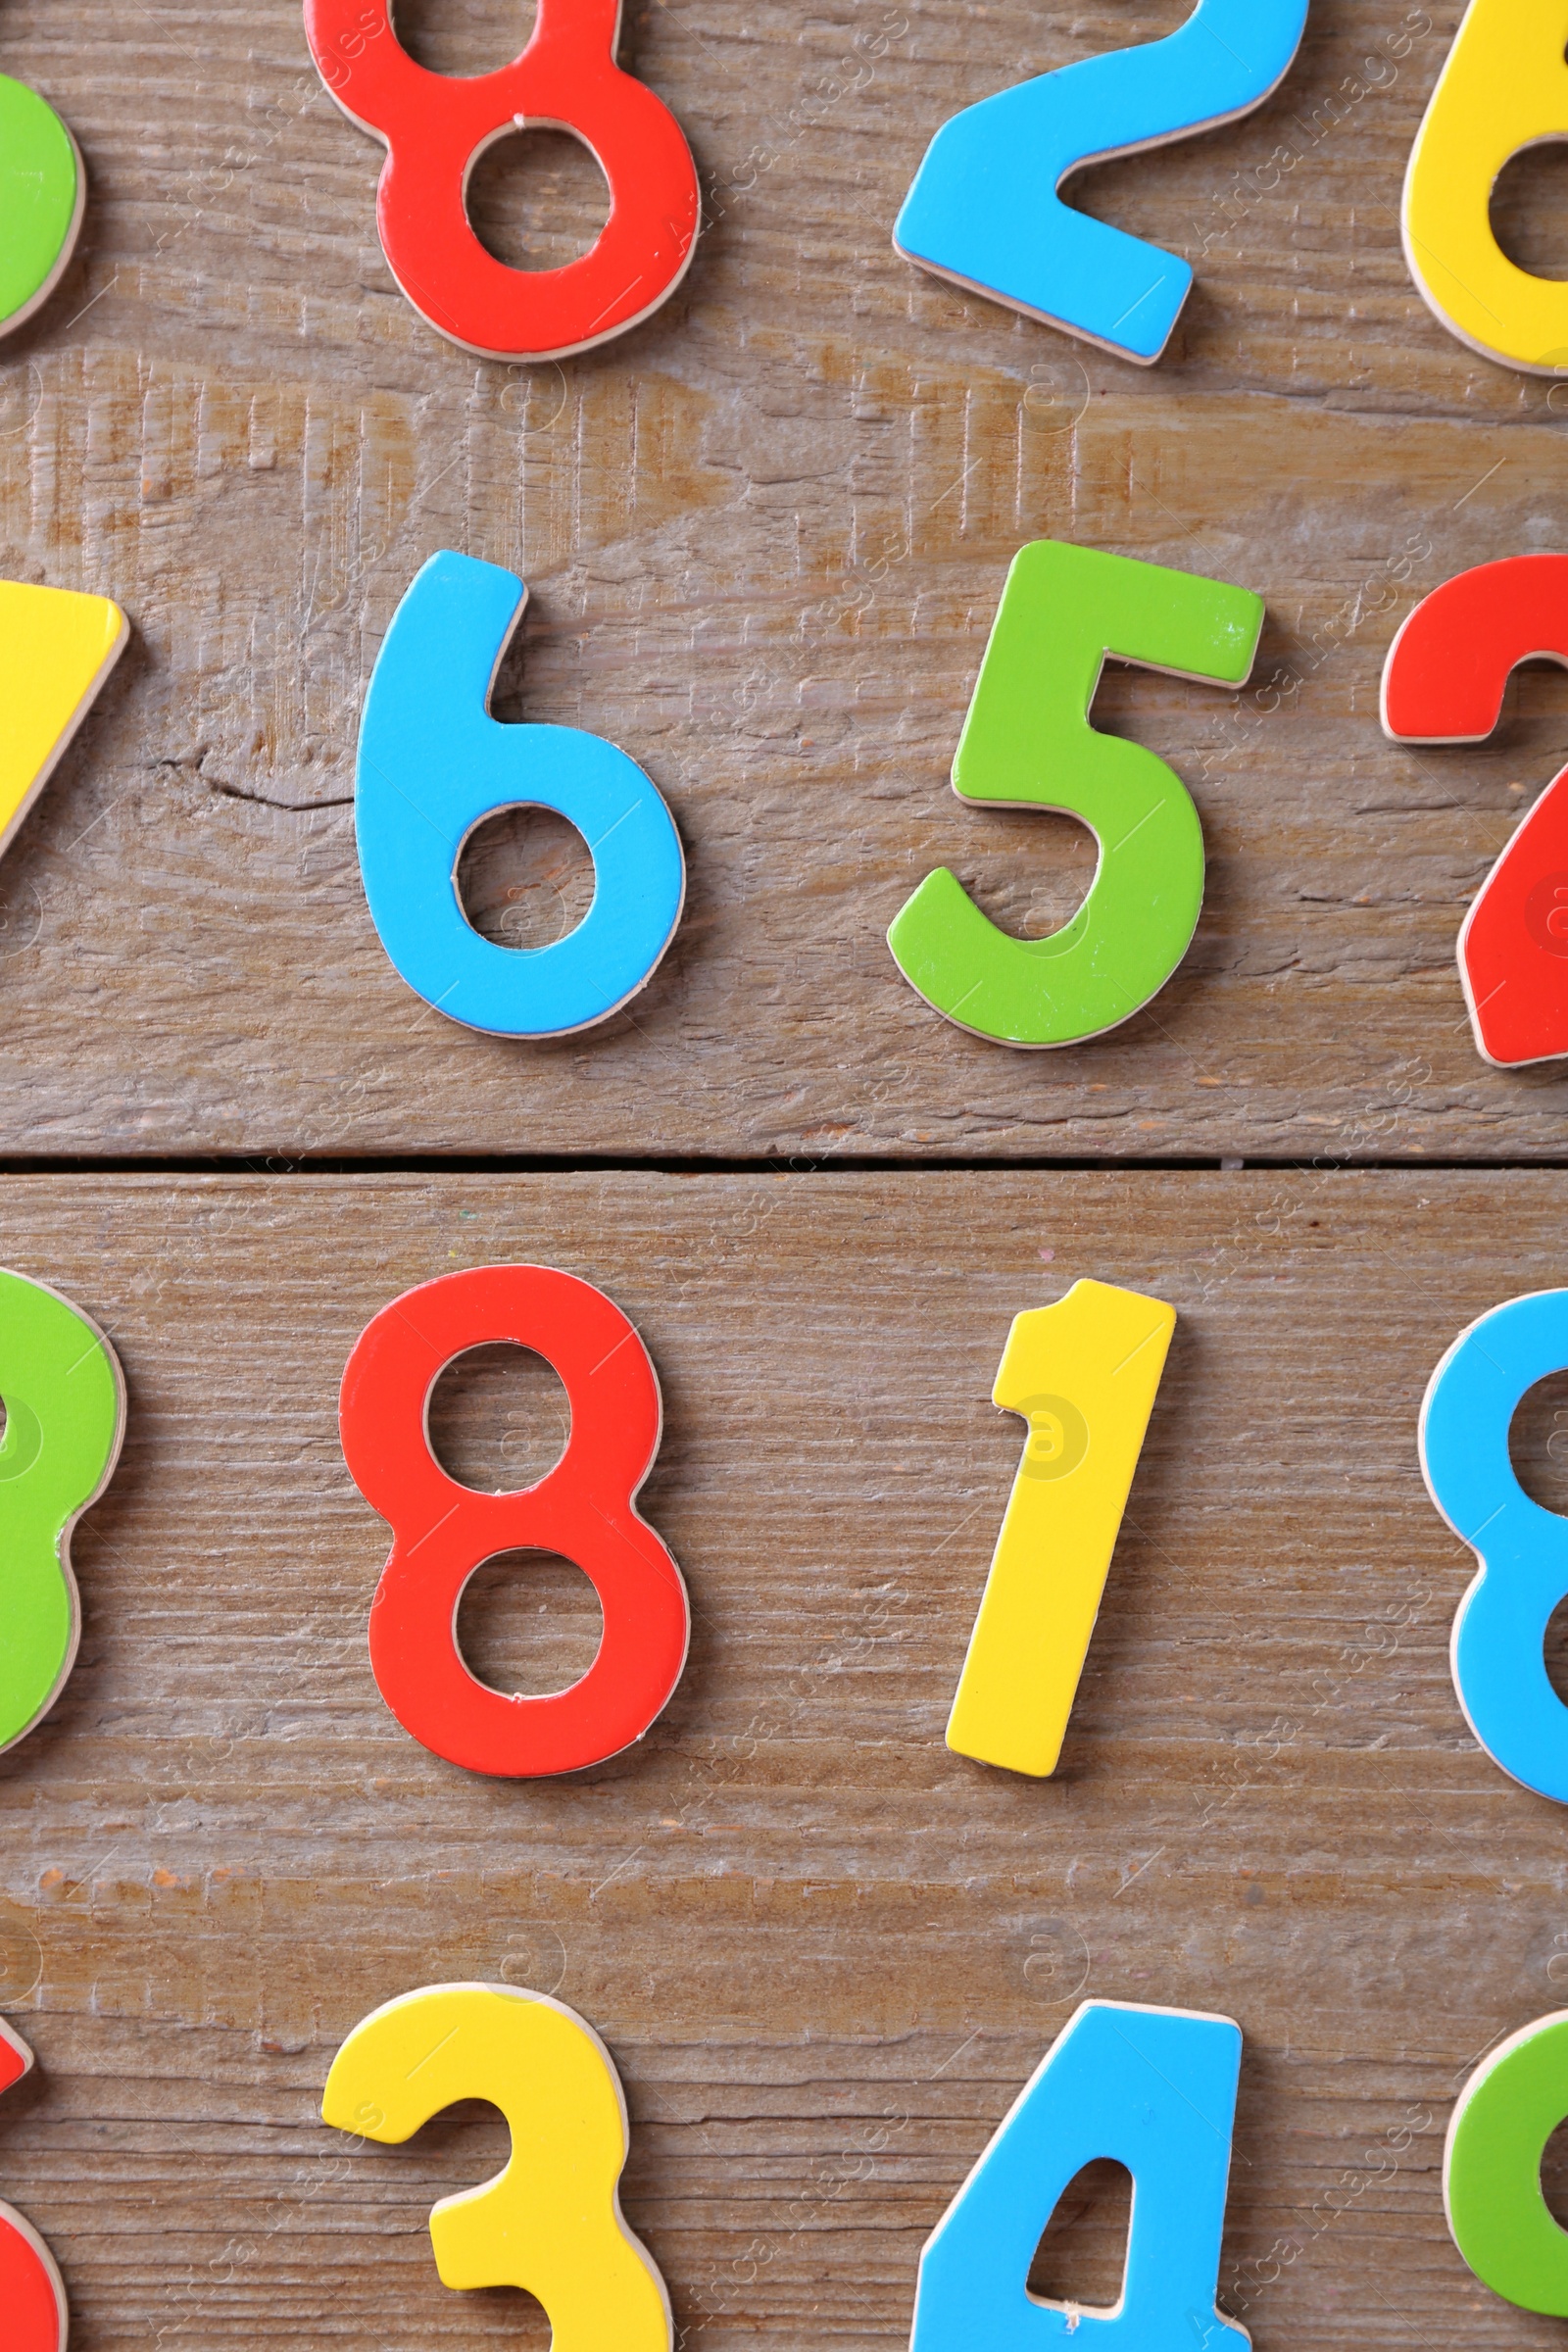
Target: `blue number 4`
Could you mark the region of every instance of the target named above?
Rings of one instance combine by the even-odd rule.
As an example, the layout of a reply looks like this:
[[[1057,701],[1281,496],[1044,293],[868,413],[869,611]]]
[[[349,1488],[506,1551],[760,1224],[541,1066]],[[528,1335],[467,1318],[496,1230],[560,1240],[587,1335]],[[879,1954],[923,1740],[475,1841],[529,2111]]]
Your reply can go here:
[[[1078,2008],[996,2133],[922,2252],[910,2352],[1038,2352],[1068,2343],[1078,2352],[1242,2352],[1249,2333],[1217,2313],[1215,2304],[1242,2038],[1235,2021],[1190,2012],[1096,2000]],[[1045,2302],[1027,2292],[1027,2276],[1042,2233],[1064,2188],[1085,2164],[1100,2158],[1119,2159],[1134,2178],[1132,2211],[1122,2294],[1107,2313]]]

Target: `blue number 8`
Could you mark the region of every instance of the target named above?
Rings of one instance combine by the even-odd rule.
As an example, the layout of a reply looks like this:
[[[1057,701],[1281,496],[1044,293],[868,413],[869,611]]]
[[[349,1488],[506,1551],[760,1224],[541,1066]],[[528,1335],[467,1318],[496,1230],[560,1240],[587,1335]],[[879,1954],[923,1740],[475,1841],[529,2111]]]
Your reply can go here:
[[[1481,1567],[1455,1613],[1450,1651],[1452,1672],[1461,1706],[1478,1740],[1504,1772],[1542,1795],[1568,1803],[1568,1712],[1544,1670],[1544,1642],[1551,1614],[1568,1592],[1568,1520],[1533,1501],[1519,1485],[1509,1456],[1509,1428],[1519,1401],[1536,1382],[1568,1366],[1568,1290],[1529,1295],[1498,1305],[1462,1333],[1438,1365],[1428,1386],[1420,1421],[1420,1464],[1432,1498],[1448,1525],[1477,1554]]]
[[[486,708],[498,664],[526,601],[525,585],[506,569],[446,550],[423,564],[398,607],[375,665],[362,717],[356,789],[357,841],[367,900],[384,949],[404,980],[433,1006],[473,1029],[514,1037],[552,1037],[587,1027],[615,1011],[647,982],[670,942],[682,911],[686,872],[680,841],[667,806],[648,776],[620,749],[580,729],[545,724],[501,724]],[[485,817],[519,805],[546,808],[565,817],[584,837],[594,860],[596,890],[587,915],[573,931],[540,950],[512,950],[487,941],[467,922],[455,884],[458,862],[468,835]]]

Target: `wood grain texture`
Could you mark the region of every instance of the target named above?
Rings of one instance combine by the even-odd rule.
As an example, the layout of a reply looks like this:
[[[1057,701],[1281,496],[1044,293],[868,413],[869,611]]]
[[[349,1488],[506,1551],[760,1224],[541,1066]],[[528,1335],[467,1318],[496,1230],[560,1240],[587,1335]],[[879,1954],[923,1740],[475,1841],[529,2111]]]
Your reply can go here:
[[[61,11],[21,0],[0,24],[0,66],[45,89],[77,131],[93,180],[82,251],[55,299],[0,365],[0,570],[116,594],[135,621],[135,646],[0,874],[0,1143],[7,1152],[1187,1154],[1556,1154],[1567,1083],[1549,1067],[1505,1076],[1472,1050],[1452,960],[1463,906],[1565,745],[1568,683],[1525,676],[1494,748],[1415,754],[1384,743],[1374,713],[1384,649],[1415,595],[1474,561],[1559,543],[1568,470],[1560,389],[1481,363],[1431,318],[1405,275],[1396,219],[1408,145],[1461,10],[1316,0],[1301,60],[1277,97],[1245,123],[1089,174],[1085,203],[1195,257],[1200,281],[1167,362],[1150,372],[1117,363],[911,270],[891,251],[890,223],[930,133],[951,111],[1034,70],[1170,29],[1187,0],[1043,14],[1025,0],[736,10],[727,0],[662,0],[628,17],[622,53],[677,109],[703,168],[710,221],[680,295],[644,329],[564,368],[506,370],[443,345],[395,291],[372,228],[378,147],[341,117],[310,68],[294,0]],[[541,1051],[469,1036],[419,1005],[381,956],[359,890],[349,804],[359,703],[388,618],[418,563],[444,545],[510,564],[532,584],[530,618],[500,697],[503,713],[577,722],[624,744],[668,795],[689,851],[692,894],[679,941],[650,990],[611,1028]],[[1206,912],[1188,962],[1148,1013],[1092,1048],[1036,1057],[983,1045],[934,1017],[897,976],[882,932],[920,876],[949,860],[998,919],[1028,931],[1061,920],[1088,882],[1089,838],[1068,820],[962,808],[945,777],[1008,558],[1042,532],[1196,568],[1263,591],[1271,613],[1255,687],[1239,697],[1119,670],[1098,709],[1171,758],[1199,799],[1212,860]],[[475,203],[500,247],[559,260],[594,222],[593,170],[557,143],[526,186],[496,163]],[[435,65],[468,73],[511,53],[524,26],[511,0],[419,0],[408,36]],[[488,925],[568,901],[552,864],[502,853],[473,883]],[[1549,260],[1550,207],[1526,191],[1508,233]]]
[[[1474,1565],[1426,1501],[1413,1451],[1421,1387],[1459,1327],[1504,1296],[1562,1280],[1562,1176],[1347,1172],[1353,1159],[1560,1155],[1565,1079],[1488,1070],[1472,1051],[1451,957],[1463,907],[1568,736],[1568,679],[1523,675],[1493,747],[1411,754],[1377,731],[1382,655],[1413,599],[1469,563],[1562,542],[1564,395],[1478,362],[1427,316],[1397,249],[1403,159],[1461,10],[1316,0],[1298,67],[1256,118],[1085,180],[1090,207],[1195,259],[1200,282],[1166,364],[1134,370],[916,273],[890,251],[890,223],[930,133],[951,111],[1032,71],[1172,28],[1188,0],[1125,0],[1054,17],[1017,0],[827,0],[813,13],[668,0],[628,15],[621,53],[676,109],[702,164],[709,225],[681,295],[640,332],[564,368],[490,368],[442,345],[395,291],[372,229],[378,150],[338,115],[307,60],[295,0],[60,11],[23,0],[0,21],[0,68],[43,89],[77,132],[93,183],[81,253],[42,318],[0,353],[0,574],[112,593],[133,618],[133,647],[0,871],[0,1153],[791,1155],[813,1175],[13,1179],[0,1202],[0,1259],[56,1283],[113,1331],[131,1388],[126,1458],[77,1540],[87,1635],[62,1704],[0,1767],[0,1994],[41,2060],[0,2109],[0,2186],[49,2234],[71,2283],[75,2352],[544,2346],[542,2315],[512,2293],[452,2297],[434,2278],[426,2210],[500,2162],[496,2119],[459,2110],[403,2149],[353,2149],[317,2121],[329,2055],[374,2003],[425,1981],[490,1977],[560,1993],[604,2032],[625,2076],[635,2131],[625,2206],[670,2281],[684,2352],[889,2352],[906,2341],[917,2249],[1020,2083],[1085,1993],[1229,2010],[1248,2035],[1221,2298],[1260,2345],[1546,2347],[1552,2334],[1471,2280],[1444,2230],[1438,2172],[1448,2102],[1490,2040],[1564,2000],[1562,1824],[1476,1749],[1447,1681],[1446,1626]],[[689,1573],[696,1640],[676,1701],[638,1751],[566,1784],[480,1784],[425,1755],[379,1703],[363,1637],[387,1536],[346,1478],[333,1406],[352,1339],[398,1289],[457,1265],[535,1255],[599,1280],[644,1330],[663,1381],[668,1427],[645,1506]],[[540,1052],[468,1036],[414,1001],[380,954],[360,892],[349,808],[359,702],[391,612],[421,560],[448,545],[513,566],[532,598],[497,709],[602,731],[644,763],[675,808],[691,864],[686,924],[650,991],[607,1030]],[[1079,1054],[1012,1056],[941,1023],[898,980],[881,934],[919,876],[946,861],[1015,930],[1063,920],[1089,879],[1088,838],[1066,821],[960,808],[945,777],[1008,559],[1049,532],[1254,586],[1271,613],[1255,686],[1239,697],[1112,669],[1096,713],[1170,757],[1200,802],[1212,863],[1203,925],[1179,978],[1134,1024]],[[941,1733],[1022,1434],[986,1401],[1009,1317],[1084,1273],[1152,1289],[1182,1316],[1058,1780],[1042,1788],[951,1758]],[[473,1661],[502,1686],[547,1687],[592,1648],[595,1612],[569,1564],[507,1559],[476,1578],[461,1623]],[[537,1468],[562,1431],[560,1394],[494,1354],[445,1383],[433,1420],[446,1459],[492,1485]],[[558,828],[510,821],[471,853],[467,904],[493,937],[532,942],[584,906],[583,861]],[[560,261],[592,232],[597,187],[580,152],[545,140],[527,176],[498,148],[473,206],[497,251]],[[1279,1156],[1316,1164],[1276,1175],[834,1173],[852,1155]],[[407,0],[403,33],[440,71],[472,72],[515,50],[525,20],[502,0]],[[1562,268],[1561,203],[1542,163],[1510,174],[1499,218],[1521,260]],[[1115,2210],[1092,2203],[1040,2272],[1058,2293],[1109,2292]],[[1532,1490],[1568,1503],[1568,1390],[1558,1383],[1520,1421]]]
[[[1561,2004],[1568,1957],[1560,1811],[1509,1783],[1469,1738],[1446,1674],[1446,1627],[1474,1563],[1430,1508],[1415,1465],[1415,1414],[1429,1371],[1461,1326],[1504,1296],[1560,1280],[1568,1181],[1555,1174],[947,1174],[19,1180],[0,1198],[0,1258],[59,1285],[111,1329],[129,1381],[126,1455],[77,1539],[86,1640],[63,1701],[0,1766],[0,1995],[41,2057],[0,2115],[0,2186],[49,2234],[70,2280],[78,2352],[334,2344],[356,2352],[546,2340],[516,2295],[452,2296],[436,2282],[423,2223],[431,2198],[482,2179],[502,2149],[494,2119],[460,2113],[404,2149],[352,2148],[316,2120],[325,2066],[345,2032],[378,2001],[427,1981],[495,1977],[558,1992],[602,2030],[625,2077],[635,2132],[625,2206],[663,2267],[690,2352],[906,2343],[918,2246],[1077,1997],[1092,1994],[1230,2011],[1247,2035],[1222,2300],[1268,2346],[1547,2347],[1554,2333],[1475,2284],[1446,2235],[1438,2173],[1448,2102],[1491,2038]],[[368,1677],[364,1627],[387,1534],[350,1485],[335,1439],[335,1389],[358,1330],[399,1289],[457,1266],[533,1256],[600,1282],[640,1326],[663,1382],[667,1432],[644,1503],[690,1579],[696,1640],[675,1702],[640,1747],[599,1771],[553,1785],[484,1783],[440,1764],[399,1731]],[[1058,1779],[1038,1786],[953,1758],[942,1729],[1022,1436],[987,1399],[1009,1318],[1084,1273],[1150,1289],[1181,1317]],[[441,1408],[440,1443],[471,1476],[560,1439],[545,1380],[513,1395],[492,1358]],[[524,1576],[489,1609],[493,1656],[528,1654],[538,1599]],[[1562,1481],[1561,1388],[1530,1422],[1530,1478]]]

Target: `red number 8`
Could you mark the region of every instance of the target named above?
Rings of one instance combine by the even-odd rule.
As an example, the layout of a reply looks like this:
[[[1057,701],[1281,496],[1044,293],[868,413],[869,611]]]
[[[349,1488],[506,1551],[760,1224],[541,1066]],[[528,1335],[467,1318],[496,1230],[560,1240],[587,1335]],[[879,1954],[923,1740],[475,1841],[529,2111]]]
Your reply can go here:
[[[405,1294],[378,1313],[359,1338],[345,1369],[338,1415],[345,1460],[361,1494],[391,1524],[395,1541],[369,1614],[369,1657],[381,1695],[407,1731],[433,1752],[471,1771],[516,1777],[561,1774],[601,1762],[641,1738],[668,1701],[683,1670],[689,1640],[689,1602],[680,1570],[633,1502],[659,1448],[662,1414],[657,1374],[637,1331],[608,1297],[577,1277],[540,1266],[495,1266],[450,1274]],[[591,1577],[603,1607],[604,1638],[591,1669],[569,1690],[538,1697],[504,1696],[473,1678],[456,1646],[456,1613],[466,1584],[484,1560],[518,1546],[562,1553]],[[561,1375],[572,1411],[565,1453],[546,1477],[526,1490],[490,1495],[460,1486],[435,1462],[427,1439],[426,1408],[435,1380],[455,1355],[481,1345],[511,1341],[537,1350]]]
[[[641,322],[676,288],[694,252],[701,204],[695,167],[681,127],[657,94],[615,64],[620,0],[539,0],[535,29],[522,55],[502,70],[473,77],[449,77],[421,68],[395,39],[389,0],[304,0],[307,40],[327,88],[352,121],[388,144],[377,198],[377,223],[386,260],[404,293],[436,331],[481,356],[516,361],[559,358],[602,342]],[[531,125],[565,127],[586,142],[609,181],[612,201],[608,223],[590,251],[563,268],[535,270],[511,269],[486,252],[471,229],[465,202],[469,172],[482,150],[514,128]]]

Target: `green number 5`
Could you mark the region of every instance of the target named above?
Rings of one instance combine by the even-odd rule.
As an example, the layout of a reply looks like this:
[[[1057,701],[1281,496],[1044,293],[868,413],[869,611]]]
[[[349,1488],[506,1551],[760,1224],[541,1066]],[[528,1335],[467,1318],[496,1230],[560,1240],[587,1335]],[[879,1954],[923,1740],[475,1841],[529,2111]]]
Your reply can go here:
[[[1092,550],[1040,540],[1021,549],[1011,564],[953,767],[954,791],[978,806],[1033,805],[1077,816],[1095,831],[1101,852],[1086,901],[1066,925],[1043,939],[1018,941],[994,926],[946,867],[929,874],[894,919],[887,938],[902,974],[937,1011],[983,1038],[1026,1048],[1057,1047],[1096,1036],[1127,1020],[1164,986],[1188,950],[1201,906],[1205,858],[1198,810],[1181,779],[1148,748],[1096,732],[1088,714],[1107,656],[1217,686],[1241,686],[1250,672],[1264,616],[1262,599],[1239,587]]]

